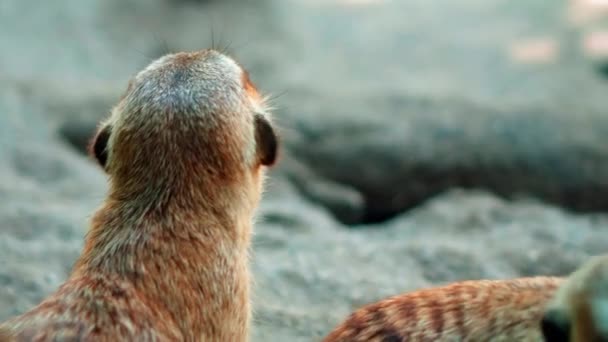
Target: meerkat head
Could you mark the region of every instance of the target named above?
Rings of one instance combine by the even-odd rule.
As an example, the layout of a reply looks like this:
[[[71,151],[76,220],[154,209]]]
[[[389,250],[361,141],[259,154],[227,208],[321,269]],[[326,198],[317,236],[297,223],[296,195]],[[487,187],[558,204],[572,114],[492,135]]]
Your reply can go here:
[[[570,275],[557,291],[552,300],[547,306],[541,324],[544,339],[548,342],[565,341],[576,342],[589,341],[593,342],[608,341],[608,255],[592,258]]]
[[[166,55],[153,62],[131,79],[125,92],[107,120],[101,124],[89,147],[90,153],[110,176],[112,183],[121,189],[120,194],[124,196],[144,191],[170,190],[174,192],[202,185],[222,187],[241,183],[245,180],[258,181],[261,167],[273,165],[277,157],[278,143],[264,99],[249,78],[247,71],[231,58],[213,49],[194,52],[185,52]]]

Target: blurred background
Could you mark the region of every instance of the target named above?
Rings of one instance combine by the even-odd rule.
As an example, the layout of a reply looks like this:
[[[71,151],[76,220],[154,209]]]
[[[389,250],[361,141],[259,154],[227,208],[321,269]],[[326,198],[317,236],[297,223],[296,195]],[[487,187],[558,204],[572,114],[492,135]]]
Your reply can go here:
[[[254,341],[317,341],[356,307],[392,294],[456,280],[568,274],[589,256],[608,252],[608,26],[608,2],[600,0],[435,0],[221,0],[58,0],[52,1],[0,0],[0,239],[0,320],[25,311],[55,289],[66,277],[81,248],[90,215],[104,197],[107,186],[105,175],[83,152],[99,121],[107,115],[133,74],[168,51],[198,50],[213,45],[225,49],[246,67],[262,92],[273,96],[274,118],[280,127],[285,149],[278,167],[272,171],[259,214],[253,252],[255,322]]]

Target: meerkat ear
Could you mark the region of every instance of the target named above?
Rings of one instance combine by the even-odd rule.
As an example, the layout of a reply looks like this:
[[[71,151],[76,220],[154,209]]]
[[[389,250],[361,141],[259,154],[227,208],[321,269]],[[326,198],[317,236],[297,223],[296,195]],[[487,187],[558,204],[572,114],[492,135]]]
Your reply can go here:
[[[255,119],[254,119],[256,143],[258,156],[262,165],[269,166],[273,165],[277,159],[278,149],[278,139],[269,121],[261,114],[255,114]]]
[[[566,342],[570,340],[570,323],[567,317],[559,311],[555,310],[548,310],[543,316],[541,322],[541,329],[543,338],[545,342]]]
[[[89,145],[89,154],[96,159],[102,168],[106,169],[108,157],[108,143],[110,136],[112,130],[111,125],[106,125],[101,127],[91,141]]]

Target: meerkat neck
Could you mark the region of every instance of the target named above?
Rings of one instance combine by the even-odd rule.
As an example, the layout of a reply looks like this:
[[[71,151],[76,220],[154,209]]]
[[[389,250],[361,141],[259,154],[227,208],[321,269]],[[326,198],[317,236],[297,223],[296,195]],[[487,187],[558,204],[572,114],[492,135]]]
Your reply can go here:
[[[99,210],[93,218],[92,227],[87,236],[84,250],[74,269],[73,276],[78,276],[93,272],[116,276],[134,284],[147,299],[162,304],[185,333],[198,338],[202,332],[192,331],[192,327],[214,326],[223,320],[240,322],[232,329],[244,329],[248,327],[249,317],[249,287],[248,254],[251,225],[251,213],[236,216],[234,211],[226,211],[219,207],[209,208],[203,205],[194,205],[178,210],[173,204],[161,209],[155,206],[137,206],[117,201],[106,201],[105,206]]]

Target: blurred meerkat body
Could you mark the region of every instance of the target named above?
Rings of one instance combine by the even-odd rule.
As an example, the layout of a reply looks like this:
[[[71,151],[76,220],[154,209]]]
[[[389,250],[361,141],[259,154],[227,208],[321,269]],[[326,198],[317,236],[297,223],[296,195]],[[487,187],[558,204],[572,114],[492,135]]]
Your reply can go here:
[[[54,293],[31,310],[0,325],[0,333],[17,341],[247,341],[250,322],[250,310],[248,257],[252,220],[263,189],[264,167],[274,164],[278,146],[264,102],[244,70],[233,59],[213,50],[203,50],[198,52],[170,54],[155,61],[132,78],[126,91],[107,121],[103,122],[91,144],[91,153],[109,175],[110,186],[107,198],[93,216],[83,250],[66,282]]]
[[[367,305],[357,310],[325,337],[324,342],[364,342],[440,341],[543,341],[540,326],[545,306],[562,282],[563,278],[551,277],[532,277],[507,280],[481,280],[457,282],[443,286],[424,289],[391,297]]]

